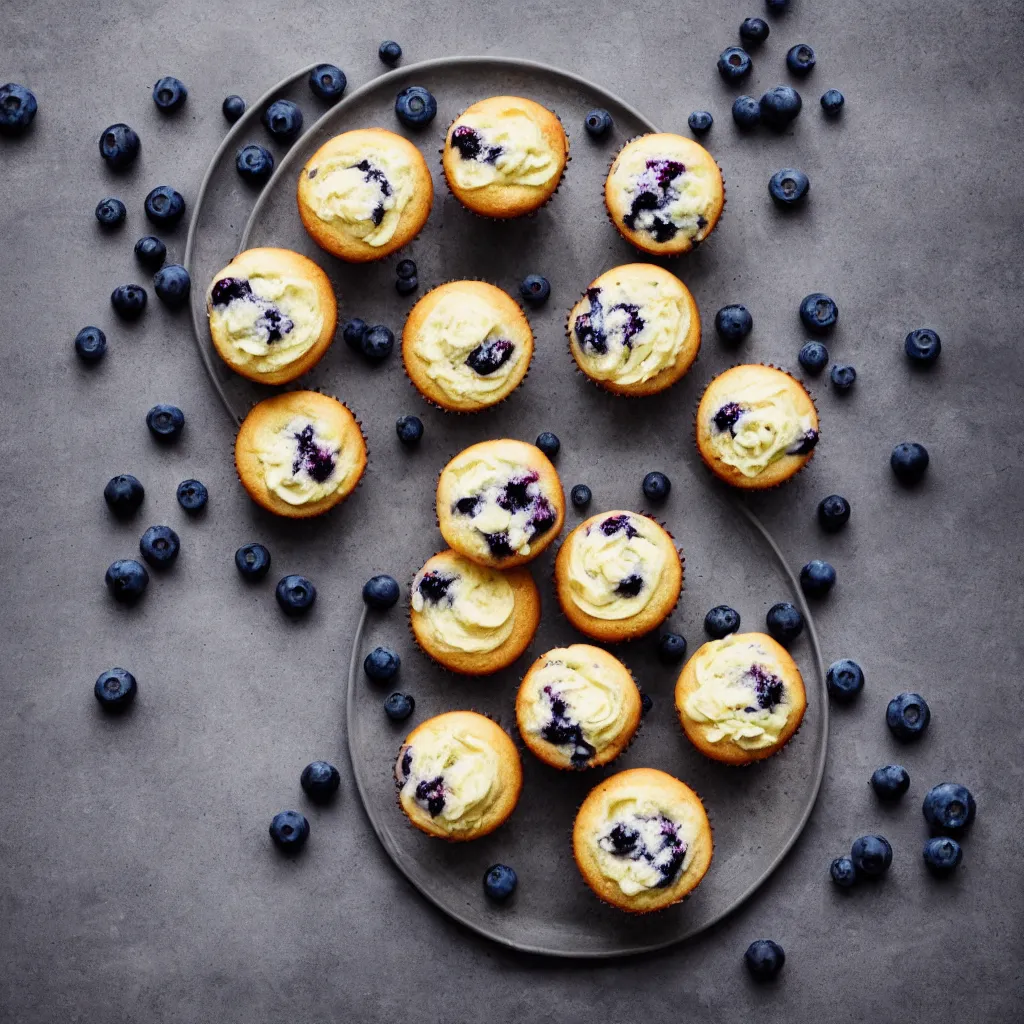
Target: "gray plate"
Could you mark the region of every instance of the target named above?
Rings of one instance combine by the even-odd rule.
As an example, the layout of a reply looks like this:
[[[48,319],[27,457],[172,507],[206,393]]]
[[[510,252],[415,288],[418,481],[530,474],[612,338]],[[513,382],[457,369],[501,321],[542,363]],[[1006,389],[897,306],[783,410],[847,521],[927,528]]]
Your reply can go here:
[[[424,836],[407,823],[396,803],[391,767],[402,738],[416,723],[445,710],[469,707],[491,715],[515,737],[514,694],[525,667],[544,650],[580,640],[558,612],[550,581],[553,551],[531,564],[547,607],[537,639],[518,665],[491,678],[469,679],[446,674],[416,649],[400,609],[384,616],[363,616],[355,633],[348,676],[347,729],[353,772],[370,822],[397,867],[433,903],[467,927],[509,947],[566,957],[611,956],[654,950],[699,933],[740,905],[772,872],[805,826],[821,783],[827,743],[827,706],[821,659],[812,621],[792,573],[762,525],[736,497],[707,476],[692,446],[692,411],[709,374],[698,363],[685,380],[663,395],[636,401],[616,399],[591,386],[575,370],[563,336],[566,311],[590,280],[613,265],[641,258],[613,231],[602,209],[601,188],[610,158],[626,139],[656,126],[608,92],[576,76],[526,60],[459,58],[425,62],[391,72],[351,93],[279,158],[275,175],[254,203],[232,168],[234,152],[245,140],[266,141],[254,120],[270,95],[292,95],[309,107],[303,71],[270,92],[229,132],[204,181],[188,238],[186,262],[194,277],[193,312],[200,351],[229,413],[238,421],[253,402],[271,393],[231,373],[214,354],[206,331],[203,298],[207,282],[240,248],[273,244],[307,254],[328,271],[339,297],[342,319],[355,315],[399,329],[415,298],[400,299],[393,288],[395,257],[366,267],[346,265],[319,250],[302,229],[295,207],[295,181],[300,166],[328,137],[352,128],[380,125],[408,135],[424,152],[435,178],[435,205],[425,230],[403,254],[416,258],[422,292],[450,278],[483,277],[514,293],[519,279],[533,270],[551,278],[554,295],[544,310],[529,313],[538,343],[526,384],[500,407],[474,416],[449,416],[423,403],[403,375],[398,352],[384,367],[369,368],[339,340],[299,386],[321,388],[343,399],[365,423],[372,454],[363,489],[327,519],[351,543],[374,543],[375,510],[398,503],[408,509],[408,529],[393,532],[384,545],[391,572],[405,582],[441,546],[431,503],[437,474],[449,456],[480,439],[508,436],[531,440],[543,429],[555,429],[564,443],[558,464],[566,489],[585,480],[595,492],[591,513],[620,506],[659,514],[686,553],[686,589],[674,619],[696,623],[711,605],[728,602],[744,615],[744,629],[760,629],[766,605],[791,599],[803,609],[809,629],[793,650],[807,683],[809,707],[802,728],[782,754],[750,769],[730,769],[703,758],[684,739],[671,702],[676,670],[657,664],[653,638],[615,649],[656,704],[629,750],[611,768],[559,774],[524,752],[525,785],[520,803],[507,825],[478,842],[450,845]],[[637,919],[599,903],[583,883],[572,861],[569,837],[575,810],[590,788],[613,771],[635,766],[661,767],[700,792],[714,827],[715,853],[707,878],[684,904]],[[439,165],[439,149],[448,123],[474,100],[499,93],[526,94],[558,112],[570,134],[572,160],[559,193],[536,217],[497,224],[472,216],[448,195]],[[393,646],[404,659],[399,686],[417,697],[414,718],[396,728],[381,712],[382,692],[367,683],[358,663],[377,642]],[[402,130],[392,110],[397,89],[411,83],[426,85],[438,100],[438,117],[425,131]],[[492,907],[482,895],[482,874],[495,860],[513,864],[520,877],[519,891],[508,906]],[[426,421],[427,435],[420,453],[402,452],[389,426],[398,412],[415,412]],[[645,509],[639,479],[651,467],[669,472],[675,489],[664,509]],[[585,112],[595,106],[607,107],[616,121],[612,138],[594,144],[581,129]],[[685,280],[703,253],[667,265]],[[704,639],[690,628],[691,652]],[[570,508],[567,531],[582,518]]]

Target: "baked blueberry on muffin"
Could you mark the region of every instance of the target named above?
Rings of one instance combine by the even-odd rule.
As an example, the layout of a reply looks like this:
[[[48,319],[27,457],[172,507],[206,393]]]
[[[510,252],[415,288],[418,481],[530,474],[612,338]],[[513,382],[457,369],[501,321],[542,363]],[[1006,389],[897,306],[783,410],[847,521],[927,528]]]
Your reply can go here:
[[[545,763],[560,769],[579,769],[603,765],[613,760],[627,747],[640,723],[642,707],[640,694],[627,668],[609,653],[591,645],[575,644],[567,648],[554,649],[541,656],[531,667],[521,683],[516,700],[516,714],[519,730],[527,746]]]
[[[682,585],[682,562],[670,536],[660,525],[646,517],[629,511],[611,511],[588,518],[566,538],[556,558],[555,583],[562,610],[573,625],[586,635],[603,642],[615,642],[633,639],[654,630],[669,614],[678,600]]]
[[[605,203],[611,219],[624,238],[643,251],[655,255],[670,256],[687,252],[708,236],[717,224],[724,205],[724,186],[721,172],[711,155],[692,139],[668,133],[653,133],[638,137],[625,145],[613,162],[605,183]]]
[[[504,573],[475,563],[453,551],[445,551],[431,557],[414,579],[411,589],[411,627],[416,640],[425,652],[445,667],[464,674],[486,675],[507,667],[524,652],[536,632],[540,615],[540,596],[532,577],[526,569],[514,569]]]
[[[448,129],[443,152],[443,168],[451,191],[462,204],[475,213],[492,218],[513,218],[535,211],[549,199],[556,189],[564,172],[568,156],[568,141],[559,119],[550,111],[532,100],[510,96],[497,96],[480,101],[467,108]]]
[[[613,268],[594,280],[570,313],[568,323],[570,350],[581,371],[602,387],[621,395],[649,395],[665,389],[684,375],[696,358],[700,346],[701,332],[699,313],[691,293],[677,277],[656,265],[636,263]]]
[[[733,634],[707,643],[698,649],[686,664],[676,685],[675,702],[686,735],[701,752],[712,759],[734,765],[740,765],[767,758],[782,748],[797,731],[806,708],[806,694],[799,669],[785,648],[764,633]]]
[[[496,404],[509,395],[525,377],[533,354],[534,342],[530,326],[521,308],[507,293],[487,283],[476,281],[453,281],[435,288],[420,299],[411,310],[403,330],[402,353],[407,374],[424,397],[449,411],[474,412]]]
[[[400,748],[395,766],[395,777],[399,792],[399,804],[414,826],[430,835],[454,841],[468,841],[488,834],[500,826],[515,808],[522,786],[522,771],[519,755],[510,737],[494,722],[480,714],[469,711],[453,711],[428,719],[411,732]]]
[[[303,225],[318,245],[347,262],[365,262],[382,259],[403,246],[418,234],[427,220],[433,200],[433,184],[427,165],[418,149],[406,139],[382,128],[349,131],[333,138],[318,149],[302,169],[298,183],[298,206]]]
[[[314,366],[332,343],[337,322],[337,303],[329,280],[321,268],[301,254],[278,248],[256,248],[241,253],[215,276],[207,292],[207,310],[212,340],[219,355],[234,370],[249,379],[268,384],[282,384],[290,382]]]
[[[436,505],[440,529],[446,541],[454,550],[478,563],[496,568],[508,568],[532,560],[553,542],[560,532],[564,516],[564,495],[558,474],[549,459],[534,445],[510,439],[479,442],[455,456],[441,472],[437,486]]]
[[[306,518],[325,512],[348,496],[357,485],[364,471],[367,457],[366,446],[358,423],[350,411],[337,399],[312,391],[294,391],[269,398],[255,405],[241,425],[235,443],[235,462],[239,477],[250,497],[267,510],[290,518]]]
[[[580,806],[573,829],[573,847],[576,863],[586,883],[603,900],[630,913],[646,913],[679,902],[697,886],[707,872],[712,856],[713,844],[709,821],[701,800],[693,790],[669,774],[650,768],[638,768],[617,773],[594,788]]]
[[[717,477],[734,486],[747,489],[763,489],[782,483],[800,470],[811,458],[819,439],[817,412],[810,396],[800,383],[781,370],[761,365],[741,365],[729,369],[712,380],[699,403],[696,419],[696,442],[702,459]]]

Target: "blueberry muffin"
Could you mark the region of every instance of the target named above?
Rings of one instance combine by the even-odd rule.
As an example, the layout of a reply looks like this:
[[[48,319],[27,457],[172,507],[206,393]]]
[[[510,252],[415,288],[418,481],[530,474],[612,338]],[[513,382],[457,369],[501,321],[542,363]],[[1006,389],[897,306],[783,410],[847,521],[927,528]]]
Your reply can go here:
[[[613,268],[594,280],[570,313],[568,323],[570,350],[581,371],[598,385],[620,395],[648,395],[664,390],[684,375],[697,357],[701,338],[700,316],[695,301],[683,282],[666,270],[655,265],[636,263]]]
[[[480,564],[502,569],[522,564],[535,558],[553,542],[560,532],[564,517],[564,496],[560,480],[552,462],[535,446],[511,438],[481,442],[466,449],[453,458],[441,472],[437,486],[436,507],[441,534],[452,549]]]
[[[305,518],[321,514],[339,503],[353,491],[364,473],[367,457],[366,445],[358,422],[344,404],[331,397],[314,391],[294,391],[269,398],[255,405],[241,425],[235,442],[235,463],[240,480],[252,499],[269,511],[289,518]]]
[[[241,253],[213,278],[207,293],[207,311],[212,340],[218,354],[232,369],[248,379],[271,385],[289,383],[318,363],[333,340],[337,319],[337,303],[329,280],[323,270],[303,255],[279,248],[256,248]]]
[[[778,485],[796,474],[811,458],[819,439],[817,411],[810,396],[800,383],[783,371],[765,365],[741,365],[729,369],[712,380],[701,399],[696,416],[696,443],[702,459],[715,475],[732,486],[745,489],[761,489]]]
[[[415,386],[425,398],[449,411],[474,412],[494,405],[505,399],[525,378],[533,354],[534,340],[530,326],[521,308],[507,293],[492,285],[477,281],[453,281],[432,290],[422,297],[411,310],[403,330],[402,353],[406,372]]]
[[[701,800],[694,791],[673,776],[652,768],[638,768],[617,773],[596,786],[586,797],[577,814],[573,830],[574,858],[586,884],[604,901],[630,913],[646,913],[679,902],[697,886],[707,872],[712,857],[713,843],[709,821]]]
[[[522,681],[516,699],[516,716],[520,733],[527,746],[545,763],[559,769],[580,769],[604,765],[615,759],[629,744],[640,723],[642,707],[640,694],[628,669],[608,652],[590,645],[575,644],[567,648],[554,649],[541,656],[531,667]]]
[[[682,561],[670,535],[652,519],[629,511],[610,511],[588,518],[565,539],[556,559],[555,580],[558,597],[563,611],[573,626],[591,638],[604,642],[632,640],[653,630],[668,616],[678,601],[682,585]]]
[[[330,139],[313,154],[300,173],[298,184],[298,209],[305,228],[318,245],[344,261],[356,263],[382,259],[411,241],[425,225],[433,200],[433,184],[426,162],[412,143],[398,135],[380,128],[353,130]]]
[[[771,637],[758,633],[744,633],[710,641],[698,649],[685,665],[676,685],[675,704],[685,733],[697,749],[712,759],[734,765],[741,765],[766,758],[780,750],[797,731],[806,708],[805,688],[798,668],[789,653]]]
[[[531,213],[543,205],[556,190],[566,167],[569,146],[567,137],[557,116],[532,100],[509,96],[497,96],[477,102],[465,110],[449,128],[444,145],[442,164],[451,191],[465,207],[482,216],[504,219]]]
[[[720,170],[708,151],[691,139],[669,133],[653,133],[636,138],[625,145],[612,163],[605,185],[605,204],[611,220],[623,236],[636,247],[651,255],[670,256],[686,253],[708,236],[717,224],[724,205],[724,184]]]
[[[453,711],[428,719],[412,731],[400,748],[395,766],[395,777],[399,792],[399,804],[413,825],[429,835],[455,841],[468,841],[488,834],[500,826],[515,808],[522,786],[522,770],[519,755],[511,738],[492,720],[472,711]]]
[[[532,577],[526,569],[514,569],[504,573],[475,563],[452,551],[444,551],[430,558],[414,579],[411,589],[411,627],[416,641],[427,654],[452,671],[472,675],[487,675],[509,666],[522,654],[533,639],[540,619],[540,596]]]

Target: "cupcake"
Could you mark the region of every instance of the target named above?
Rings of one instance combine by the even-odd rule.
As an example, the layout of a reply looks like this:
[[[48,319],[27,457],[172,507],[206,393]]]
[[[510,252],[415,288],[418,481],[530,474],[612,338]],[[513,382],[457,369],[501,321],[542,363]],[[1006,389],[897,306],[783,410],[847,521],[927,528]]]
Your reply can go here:
[[[675,702],[685,734],[697,749],[712,759],[734,765],[740,765],[767,758],[782,748],[797,731],[806,707],[806,693],[799,670],[789,653],[771,637],[758,633],[733,634],[707,643],[696,651],[685,665],[676,685]]]
[[[568,331],[571,352],[581,371],[594,382],[612,392],[623,395],[648,395],[664,390],[684,375],[696,358],[700,346],[701,328],[698,309],[690,292],[680,280],[668,271],[655,265],[636,263],[613,268],[594,280],[569,314]]]
[[[487,283],[467,280],[450,282],[428,292],[412,308],[403,330],[402,353],[407,374],[423,397],[449,411],[474,412],[496,404],[506,398],[524,379],[532,357],[534,344],[531,328],[521,308],[507,293]]]
[[[379,127],[346,132],[329,140],[315,152],[300,172],[297,194],[299,213],[306,230],[318,245],[347,262],[359,263],[382,259],[411,241],[425,225],[433,200],[433,184],[427,165],[416,146],[402,137]]]
[[[452,124],[446,136],[442,162],[449,187],[457,199],[472,212],[488,217],[504,219],[517,217],[533,212],[543,205],[557,189],[567,163],[569,144],[561,123],[555,114],[532,100],[509,96],[498,96],[480,101],[467,108]]]
[[[640,694],[629,671],[621,662],[600,648],[583,644],[551,650],[534,662],[521,683],[516,700],[516,717],[521,736],[531,751],[545,763],[559,769],[579,769],[604,765],[615,759],[629,744],[639,725],[642,710]]]
[[[798,472],[811,458],[819,438],[817,413],[812,399],[802,385],[783,371],[765,365],[740,365],[729,369],[712,380],[701,398],[696,415],[696,443],[702,459],[715,475],[733,486],[746,489],[763,489],[782,483]]]
[[[714,846],[709,822],[701,800],[693,790],[674,777],[656,769],[640,768],[616,773],[591,790],[578,811],[573,830],[574,857],[585,882],[604,901],[630,913],[646,913],[679,902],[697,886],[708,870]]]
[[[613,162],[605,183],[605,205],[614,225],[627,240],[647,254],[671,256],[687,252],[709,235],[716,225],[724,205],[724,185],[720,170],[710,154],[693,139],[666,133],[652,133],[635,138],[624,146]]]
[[[500,826],[515,808],[522,786],[522,770],[518,751],[508,734],[489,718],[471,711],[453,711],[428,719],[413,730],[400,748],[395,767],[395,776],[399,791],[399,804],[414,826],[430,835],[454,841],[468,841],[488,834]]]
[[[441,534],[452,549],[479,564],[502,569],[522,564],[535,558],[553,542],[560,532],[564,516],[564,496],[560,480],[552,463],[536,446],[512,439],[484,441],[469,447],[453,458],[441,472],[437,486],[436,507]]]
[[[555,583],[562,610],[573,625],[586,635],[603,642],[631,640],[652,631],[667,617],[677,602],[682,588],[682,563],[671,537],[662,527],[647,517],[627,511],[611,511],[591,517],[575,529],[564,541],[556,559]]]
[[[475,563],[453,551],[444,551],[430,558],[414,579],[411,590],[411,627],[416,640],[425,652],[445,667],[456,672],[473,675],[489,675],[511,664],[523,653],[533,638],[540,619],[540,596],[532,577],[526,569],[517,569],[504,573]]]
[[[269,511],[291,518],[305,518],[321,514],[339,503],[354,490],[364,471],[367,458],[366,446],[358,422],[344,404],[331,397],[314,391],[294,391],[269,398],[255,405],[241,425],[235,442],[235,463],[240,480],[252,499]]]
[[[232,369],[248,379],[271,385],[289,383],[318,363],[333,339],[337,320],[337,304],[328,276],[314,262],[297,253],[277,248],[256,248],[240,253],[213,279],[207,293],[207,310],[212,341],[219,355]]]

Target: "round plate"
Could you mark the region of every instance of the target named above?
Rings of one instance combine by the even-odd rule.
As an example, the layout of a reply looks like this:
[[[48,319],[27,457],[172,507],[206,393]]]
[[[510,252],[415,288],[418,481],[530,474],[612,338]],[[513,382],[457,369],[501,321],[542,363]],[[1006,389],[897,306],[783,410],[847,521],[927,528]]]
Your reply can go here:
[[[560,434],[564,448],[557,462],[566,489],[585,480],[595,492],[590,512],[629,507],[662,517],[686,555],[685,592],[669,625],[686,624],[692,652],[703,640],[698,627],[706,608],[725,602],[741,611],[744,629],[762,629],[764,610],[777,600],[793,600],[803,611],[809,628],[792,649],[808,689],[808,709],[801,730],[780,755],[746,769],[723,767],[701,756],[684,738],[671,699],[678,668],[658,664],[653,637],[614,649],[655,703],[628,752],[607,768],[568,774],[548,768],[522,747],[525,779],[521,802],[506,825],[472,844],[446,844],[414,830],[397,805],[392,769],[400,742],[416,723],[446,710],[469,707],[494,717],[517,741],[513,703],[519,680],[532,660],[547,649],[582,640],[558,612],[551,582],[553,550],[531,563],[546,609],[530,651],[512,669],[484,679],[447,674],[416,648],[401,607],[385,615],[363,614],[353,641],[347,684],[347,730],[353,773],[369,819],[396,866],[432,903],[479,934],[520,950],[570,957],[616,956],[654,950],[696,934],[738,907],[774,870],[807,822],[823,775],[827,740],[827,698],[815,629],[795,579],[766,530],[739,499],[707,475],[691,443],[693,410],[708,375],[697,365],[675,388],[646,400],[623,400],[599,391],[576,372],[565,342],[564,323],[569,308],[591,280],[609,267],[642,258],[611,227],[602,208],[602,185],[610,159],[627,138],[656,128],[643,116],[604,90],[576,76],[526,60],[458,57],[414,65],[391,72],[351,93],[279,157],[274,176],[253,204],[232,167],[235,149],[246,141],[267,141],[254,120],[271,95],[292,95],[309,109],[304,70],[266,95],[229,133],[204,182],[187,245],[197,340],[218,392],[234,420],[270,392],[231,373],[212,350],[205,324],[204,288],[237,249],[272,244],[305,253],[325,268],[335,285],[342,320],[350,316],[391,325],[397,337],[415,297],[401,299],[394,290],[394,262],[403,255],[417,260],[422,292],[448,279],[484,278],[513,293],[524,274],[539,271],[553,280],[552,300],[540,311],[528,311],[538,344],[526,383],[498,408],[470,416],[448,415],[427,405],[407,383],[398,350],[383,367],[370,368],[338,339],[318,366],[294,386],[322,388],[346,401],[364,424],[372,452],[357,517],[343,516],[337,526],[349,543],[377,544],[388,571],[406,582],[443,543],[436,529],[432,500],[437,474],[450,456],[479,439],[507,436],[531,440],[544,428]],[[573,862],[569,838],[576,809],[590,788],[614,771],[637,766],[660,767],[691,785],[705,801],[714,831],[715,855],[705,880],[684,904],[637,918],[600,903],[582,881]],[[315,148],[340,131],[381,125],[409,137],[423,152],[434,176],[436,202],[425,230],[402,254],[376,264],[347,265],[322,252],[305,233],[296,212],[295,187],[298,171]],[[526,95],[557,111],[571,136],[571,163],[556,197],[535,216],[501,224],[470,215],[447,192],[438,156],[446,127],[471,101],[502,93]],[[359,665],[365,653],[380,642],[399,651],[404,664],[396,685],[416,697],[415,715],[400,726],[388,721],[380,705],[387,691],[368,683]],[[438,100],[438,118],[420,133],[403,129],[392,112],[395,93],[412,82],[428,87]],[[481,891],[484,870],[498,860],[516,867],[521,884],[507,906],[490,905]],[[673,493],[663,509],[646,509],[639,485],[644,471],[664,469],[673,479]],[[394,418],[413,411],[427,423],[421,450],[405,452],[394,439]],[[583,115],[594,106],[607,107],[616,122],[612,137],[596,144],[582,130]],[[384,539],[373,529],[397,504],[408,513]],[[584,518],[570,507],[566,532]],[[687,262],[667,264],[686,281]]]

